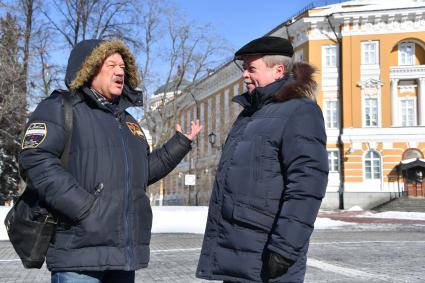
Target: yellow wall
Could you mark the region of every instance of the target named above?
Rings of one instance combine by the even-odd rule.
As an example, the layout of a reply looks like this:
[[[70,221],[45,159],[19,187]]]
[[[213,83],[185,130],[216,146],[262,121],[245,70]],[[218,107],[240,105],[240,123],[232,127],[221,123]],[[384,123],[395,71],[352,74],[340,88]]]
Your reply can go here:
[[[361,89],[358,85],[361,79],[360,75],[361,53],[361,42],[370,40],[379,41],[379,61],[381,69],[380,74],[380,78],[383,83],[381,91],[381,127],[391,127],[391,110],[390,83],[389,74],[391,66],[398,66],[398,43],[405,40],[414,38],[419,41],[425,42],[425,33],[419,33],[399,34],[364,35],[360,36],[343,36],[342,43],[343,93],[344,108],[343,109],[343,122],[345,128],[362,128],[362,111],[361,104],[362,102]],[[308,46],[303,48],[308,50],[305,57],[310,63],[322,70],[322,45],[337,44],[335,40],[316,40],[308,42]],[[415,48],[417,60],[417,64],[425,64],[425,51],[419,44],[415,44]],[[322,75],[319,71],[317,78],[319,88],[318,101],[321,102],[323,95],[321,89]]]

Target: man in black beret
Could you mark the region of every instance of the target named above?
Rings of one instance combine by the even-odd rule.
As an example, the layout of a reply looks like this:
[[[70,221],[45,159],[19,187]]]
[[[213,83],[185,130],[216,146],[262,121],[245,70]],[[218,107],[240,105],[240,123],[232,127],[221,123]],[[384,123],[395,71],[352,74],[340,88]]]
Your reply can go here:
[[[228,135],[218,168],[210,203],[209,212],[203,245],[196,275],[200,278],[230,282],[303,282],[306,269],[306,260],[309,241],[318,211],[327,186],[328,162],[326,147],[326,134],[321,110],[315,101],[316,84],[312,77],[315,69],[307,63],[292,64],[293,47],[289,41],[283,38],[269,36],[255,39],[244,46],[235,53],[235,61],[241,62],[243,72],[242,76],[248,91],[232,100],[240,104],[243,108]]]

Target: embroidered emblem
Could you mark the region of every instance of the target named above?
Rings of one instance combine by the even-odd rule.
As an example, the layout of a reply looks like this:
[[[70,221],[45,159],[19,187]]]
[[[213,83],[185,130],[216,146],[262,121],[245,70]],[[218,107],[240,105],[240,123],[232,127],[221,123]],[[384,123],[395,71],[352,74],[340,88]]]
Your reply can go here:
[[[145,136],[139,125],[135,123],[131,122],[126,122],[126,123],[128,127],[132,133],[132,134],[137,136],[143,139],[145,139]]]
[[[36,148],[37,147],[44,141],[47,136],[47,127],[45,123],[31,123],[28,127],[25,133],[22,143],[22,149],[32,148]]]

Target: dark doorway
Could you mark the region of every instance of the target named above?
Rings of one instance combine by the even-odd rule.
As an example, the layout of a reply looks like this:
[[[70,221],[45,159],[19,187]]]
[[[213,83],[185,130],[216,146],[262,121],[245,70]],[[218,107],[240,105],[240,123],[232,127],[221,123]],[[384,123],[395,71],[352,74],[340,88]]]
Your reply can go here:
[[[417,158],[413,159],[403,160],[399,165],[403,178],[404,186],[405,193],[410,197],[425,197],[425,185],[424,181],[425,171],[425,160]]]

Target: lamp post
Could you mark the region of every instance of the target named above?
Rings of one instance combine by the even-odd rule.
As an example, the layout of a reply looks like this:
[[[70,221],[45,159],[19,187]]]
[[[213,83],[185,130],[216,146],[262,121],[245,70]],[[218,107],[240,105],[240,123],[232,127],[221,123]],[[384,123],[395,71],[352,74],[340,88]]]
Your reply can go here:
[[[217,137],[215,133],[214,132],[210,132],[208,135],[208,140],[212,148],[221,150],[223,147],[223,145],[222,144],[218,145],[216,145],[216,141]]]
[[[210,143],[213,148],[216,142],[216,134],[214,132],[210,132],[212,133],[208,134],[208,138],[209,142]]]
[[[196,186],[200,186],[199,185],[197,181],[199,181],[198,170],[198,162],[200,153],[199,150],[199,135],[197,135],[195,141],[196,145],[195,160],[193,168],[194,174],[195,175],[193,187],[195,194],[195,205],[198,206],[198,191],[196,187]],[[189,93],[195,103],[195,110],[196,120],[200,120],[200,108],[198,100],[196,98],[191,90],[189,90]],[[193,185],[189,185],[188,188],[188,205],[191,205],[191,186]],[[189,164],[189,174],[192,174],[192,158],[191,158],[190,157]],[[192,157],[192,152],[190,155]]]

